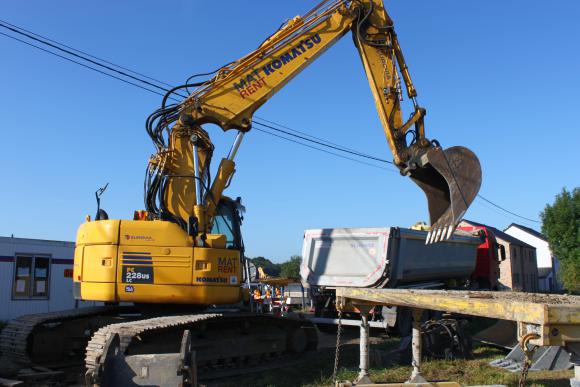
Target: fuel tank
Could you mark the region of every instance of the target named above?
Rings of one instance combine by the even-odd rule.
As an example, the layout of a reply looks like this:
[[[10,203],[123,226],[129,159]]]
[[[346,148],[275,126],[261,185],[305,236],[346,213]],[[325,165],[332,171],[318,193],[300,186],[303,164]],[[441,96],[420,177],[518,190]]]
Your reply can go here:
[[[482,242],[482,237],[478,234],[456,231],[449,239],[433,244],[425,244],[428,232],[396,227],[386,228],[351,228],[317,229],[305,230],[302,254],[303,259],[300,272],[302,280],[305,284],[312,286],[339,287],[388,288],[418,285],[429,282],[468,279],[476,267],[477,249]]]

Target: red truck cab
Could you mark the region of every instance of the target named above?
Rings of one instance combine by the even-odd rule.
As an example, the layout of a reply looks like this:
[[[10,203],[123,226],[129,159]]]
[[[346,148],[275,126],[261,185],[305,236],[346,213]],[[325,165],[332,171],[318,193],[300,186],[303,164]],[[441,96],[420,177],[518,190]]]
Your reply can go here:
[[[482,232],[485,236],[484,242],[478,246],[477,253],[476,266],[474,271],[471,276],[471,281],[478,285],[478,289],[498,290],[498,286],[500,273],[499,266],[500,260],[505,259],[505,250],[502,255],[503,246],[499,245],[492,231],[484,226],[459,226],[458,229],[469,232],[478,231]]]

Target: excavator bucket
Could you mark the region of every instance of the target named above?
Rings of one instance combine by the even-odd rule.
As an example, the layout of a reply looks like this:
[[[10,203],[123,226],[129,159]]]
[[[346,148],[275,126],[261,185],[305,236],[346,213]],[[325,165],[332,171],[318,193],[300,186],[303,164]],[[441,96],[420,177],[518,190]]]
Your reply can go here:
[[[451,237],[453,232],[480,189],[482,176],[480,163],[475,154],[465,147],[455,146],[444,150],[437,146],[430,149],[420,158],[418,168],[413,169],[410,173],[411,179],[420,186],[427,196],[431,228],[426,240],[426,244],[437,242]]]

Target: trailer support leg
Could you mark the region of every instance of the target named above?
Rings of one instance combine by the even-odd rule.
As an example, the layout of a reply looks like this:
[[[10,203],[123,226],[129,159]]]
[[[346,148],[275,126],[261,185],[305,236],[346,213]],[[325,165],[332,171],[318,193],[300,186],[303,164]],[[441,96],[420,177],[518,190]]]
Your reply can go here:
[[[574,378],[572,379],[570,379],[570,383],[571,387],[576,387],[580,386],[580,365],[576,364],[575,366],[574,364]]]
[[[570,387],[580,387],[580,343],[575,342],[566,345],[566,349],[570,354],[570,360],[573,365],[574,363],[574,376],[570,380]]]
[[[423,311],[422,309],[413,309],[412,342],[412,362],[413,370],[408,383],[425,383],[427,382],[423,377],[420,370],[421,364],[422,350],[421,327],[421,322]]]
[[[359,366],[359,374],[356,380],[355,379],[355,384],[372,384],[369,375],[369,324],[368,320],[369,314],[371,308],[367,306],[357,306],[357,309],[359,309],[361,317],[360,334],[360,345],[359,349],[360,353]]]

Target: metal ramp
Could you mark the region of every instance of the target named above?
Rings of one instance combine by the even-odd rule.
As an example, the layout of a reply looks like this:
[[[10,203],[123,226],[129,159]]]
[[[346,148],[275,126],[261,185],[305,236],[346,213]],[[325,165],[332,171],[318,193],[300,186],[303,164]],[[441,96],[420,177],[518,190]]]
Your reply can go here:
[[[569,369],[573,367],[573,363],[571,363],[570,355],[564,348],[557,346],[547,346],[543,347],[540,347],[536,350],[532,359],[532,364],[529,371],[560,370]],[[521,371],[524,358],[524,354],[520,346],[516,345],[505,358],[495,360],[489,363],[492,366],[505,369],[505,370],[516,373]]]

